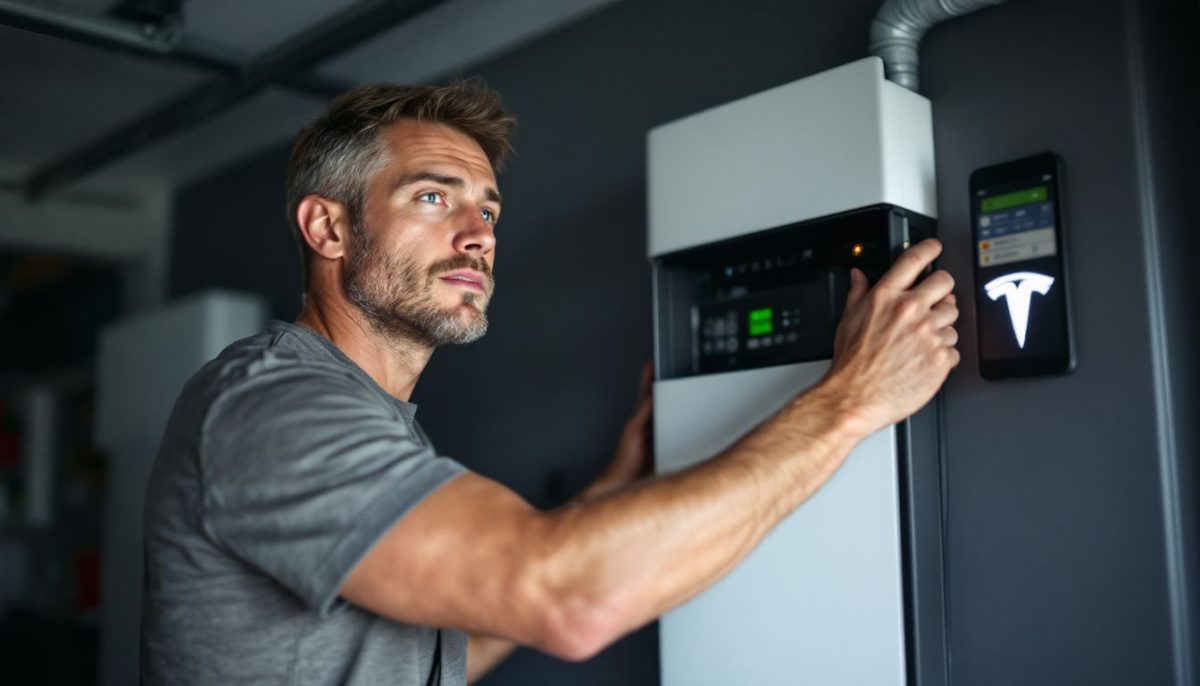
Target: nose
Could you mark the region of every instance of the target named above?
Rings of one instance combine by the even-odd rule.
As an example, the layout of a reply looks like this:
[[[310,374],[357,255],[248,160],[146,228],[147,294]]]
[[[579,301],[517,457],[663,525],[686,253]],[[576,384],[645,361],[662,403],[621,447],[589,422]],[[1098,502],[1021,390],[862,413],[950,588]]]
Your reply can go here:
[[[467,215],[456,223],[457,227],[454,239],[454,248],[461,253],[475,253],[483,256],[489,253],[494,249],[496,241],[492,225],[482,217],[479,206],[472,206],[461,209]]]

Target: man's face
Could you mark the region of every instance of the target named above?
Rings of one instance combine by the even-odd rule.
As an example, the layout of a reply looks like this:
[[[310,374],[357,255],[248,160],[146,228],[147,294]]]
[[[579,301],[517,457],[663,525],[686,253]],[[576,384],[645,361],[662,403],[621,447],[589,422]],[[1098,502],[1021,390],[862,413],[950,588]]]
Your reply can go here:
[[[417,340],[427,346],[475,341],[487,331],[486,308],[495,287],[492,272],[495,244],[494,227],[501,210],[494,174],[486,154],[471,137],[444,125],[401,120],[383,134],[387,152],[383,166],[369,180],[362,215],[352,228],[342,285],[348,297],[381,330],[402,340]]]

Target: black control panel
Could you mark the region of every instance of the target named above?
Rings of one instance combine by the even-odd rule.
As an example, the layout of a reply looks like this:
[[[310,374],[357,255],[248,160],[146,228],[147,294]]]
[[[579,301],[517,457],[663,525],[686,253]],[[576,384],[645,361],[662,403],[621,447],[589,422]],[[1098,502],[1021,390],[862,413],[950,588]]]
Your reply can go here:
[[[696,304],[698,322],[693,339],[698,349],[693,351],[693,368],[701,373],[737,368],[766,366],[802,358],[817,359],[832,354],[832,332],[836,326],[836,312],[842,301],[834,295],[843,281],[835,272],[827,271],[818,278],[755,293],[734,294]]]
[[[907,244],[930,235],[933,221],[890,206],[878,206],[768,230],[735,239],[663,256],[655,261],[658,362],[659,378],[671,378],[831,358],[834,336],[849,287],[849,269],[857,265],[873,280],[882,274]]]

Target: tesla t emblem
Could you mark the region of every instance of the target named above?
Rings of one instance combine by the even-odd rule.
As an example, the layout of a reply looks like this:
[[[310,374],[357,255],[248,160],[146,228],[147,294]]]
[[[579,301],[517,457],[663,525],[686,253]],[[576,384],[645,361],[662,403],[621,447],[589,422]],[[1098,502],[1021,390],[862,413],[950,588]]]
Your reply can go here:
[[[1034,292],[1044,295],[1049,291],[1055,280],[1053,277],[1031,272],[1015,272],[994,279],[985,285],[985,291],[992,300],[997,300],[1001,297],[1005,298],[1013,328],[1019,347],[1023,349],[1026,337],[1031,297]]]

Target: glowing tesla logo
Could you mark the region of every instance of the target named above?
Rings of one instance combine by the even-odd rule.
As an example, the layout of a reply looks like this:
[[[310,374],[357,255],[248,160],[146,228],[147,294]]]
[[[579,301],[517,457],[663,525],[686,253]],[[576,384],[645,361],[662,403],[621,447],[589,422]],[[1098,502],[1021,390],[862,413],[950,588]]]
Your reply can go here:
[[[986,294],[993,300],[1005,297],[1013,328],[1019,347],[1023,349],[1026,337],[1031,297],[1034,292],[1043,295],[1047,294],[1055,280],[1053,277],[1031,272],[1015,272],[994,279],[985,285]]]

